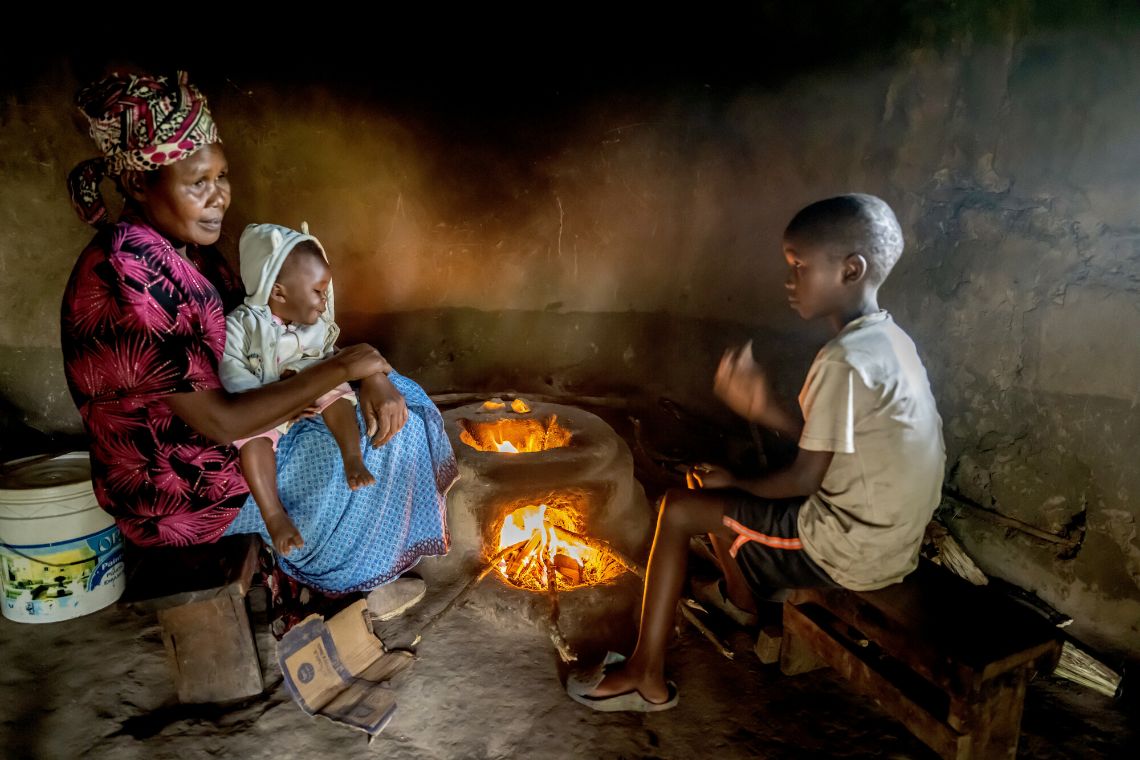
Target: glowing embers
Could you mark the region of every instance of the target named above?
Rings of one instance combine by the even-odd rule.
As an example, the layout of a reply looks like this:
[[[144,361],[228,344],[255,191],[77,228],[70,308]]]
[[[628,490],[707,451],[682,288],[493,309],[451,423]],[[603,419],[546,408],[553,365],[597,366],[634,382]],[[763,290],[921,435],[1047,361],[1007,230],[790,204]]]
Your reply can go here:
[[[576,506],[577,499],[571,495],[552,495],[541,504],[529,504],[513,510],[506,515],[500,530],[496,554],[512,546],[499,562],[497,569],[511,585],[528,590],[545,592],[551,589],[552,580],[559,590],[563,590],[602,583],[616,578],[625,569],[606,549],[604,543],[592,541],[582,535],[583,516]]]
[[[519,419],[503,418],[490,421],[459,419],[458,424],[461,430],[460,440],[467,445],[480,451],[515,453],[537,452],[567,446],[571,439],[571,432],[557,422],[557,415],[551,415],[544,420],[529,418]]]

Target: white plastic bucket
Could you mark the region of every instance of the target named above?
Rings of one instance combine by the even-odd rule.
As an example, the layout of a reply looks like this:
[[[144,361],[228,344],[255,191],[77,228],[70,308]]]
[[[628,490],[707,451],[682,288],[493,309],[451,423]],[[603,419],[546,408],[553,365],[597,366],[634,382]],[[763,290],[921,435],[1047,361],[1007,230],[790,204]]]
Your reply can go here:
[[[64,620],[91,613],[116,601],[124,591],[125,581],[121,535],[110,516],[99,507],[92,490],[89,458],[85,452],[72,452],[45,460],[31,457],[6,463],[0,475],[0,610],[4,617],[18,622],[43,623]]]

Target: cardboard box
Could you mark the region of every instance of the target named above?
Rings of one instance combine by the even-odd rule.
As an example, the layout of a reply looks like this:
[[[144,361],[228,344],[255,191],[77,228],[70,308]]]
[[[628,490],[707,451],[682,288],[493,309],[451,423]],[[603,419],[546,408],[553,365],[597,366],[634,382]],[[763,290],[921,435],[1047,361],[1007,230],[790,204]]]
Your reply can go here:
[[[290,630],[278,643],[278,658],[286,687],[305,713],[319,715],[340,724],[363,731],[373,737],[382,731],[391,719],[396,709],[395,693],[386,684],[413,661],[414,655],[405,651],[386,651],[382,642],[373,633],[365,600],[359,600],[327,621],[319,615],[312,615]]]

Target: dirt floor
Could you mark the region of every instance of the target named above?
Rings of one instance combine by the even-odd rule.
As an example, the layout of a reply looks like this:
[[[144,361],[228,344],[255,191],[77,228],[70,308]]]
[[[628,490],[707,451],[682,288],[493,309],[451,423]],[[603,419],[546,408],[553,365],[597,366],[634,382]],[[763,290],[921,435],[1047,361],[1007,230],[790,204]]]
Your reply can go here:
[[[388,728],[370,744],[364,734],[303,714],[285,691],[275,659],[275,643],[261,614],[253,616],[268,689],[262,696],[236,705],[182,706],[175,699],[156,619],[113,606],[76,620],[33,626],[0,619],[0,756],[14,758],[188,759],[203,757],[230,758],[561,758],[933,758],[933,754],[897,723],[827,669],[790,678],[756,660],[750,635],[715,621],[714,625],[738,654],[728,661],[691,628],[683,627],[669,654],[670,675],[681,689],[677,708],[652,715],[596,713],[571,701],[563,692],[564,671],[541,624],[549,610],[543,597],[508,588],[492,575],[461,605],[442,618],[417,647],[417,661],[393,683],[399,706]],[[1028,689],[1019,758],[1138,757],[1134,720],[1109,699],[1061,679],[1036,678]],[[640,590],[636,577],[626,575],[612,586],[567,594],[563,601],[563,628],[586,662],[600,657],[605,646],[629,652]],[[409,643],[420,626],[458,591],[457,585],[431,581],[427,598],[408,615],[376,628],[389,647]],[[418,570],[429,580],[446,575],[447,559],[422,563]],[[669,475],[640,472],[651,494]],[[256,610],[264,602],[256,589],[250,598]],[[625,435],[630,426],[614,424]]]

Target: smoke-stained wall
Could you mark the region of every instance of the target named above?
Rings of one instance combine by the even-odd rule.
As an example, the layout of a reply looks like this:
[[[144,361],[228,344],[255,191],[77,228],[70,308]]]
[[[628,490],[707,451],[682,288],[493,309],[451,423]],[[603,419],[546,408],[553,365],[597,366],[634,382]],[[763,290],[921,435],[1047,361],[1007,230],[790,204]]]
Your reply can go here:
[[[400,369],[434,391],[515,389],[556,393],[668,394],[709,407],[708,380],[722,349],[748,337],[790,393],[826,334],[798,321],[785,305],[779,232],[798,207],[820,197],[854,189],[879,194],[895,206],[909,242],[880,300],[915,338],[930,374],[945,422],[950,487],[977,502],[1037,528],[1083,541],[1076,552],[977,520],[967,509],[951,525],[986,570],[1028,588],[1076,619],[1072,632],[1113,654],[1140,654],[1140,475],[1132,462],[1140,440],[1140,360],[1134,346],[1140,333],[1140,35],[1102,30],[1026,34],[914,50],[889,63],[861,63],[790,77],[778,85],[661,89],[642,97],[581,99],[552,119],[528,122],[523,108],[506,137],[474,138],[458,124],[418,117],[329,84],[238,80],[208,92],[223,135],[236,192],[222,245],[231,255],[247,221],[307,222],[331,252],[340,318],[348,338],[375,341]],[[70,118],[70,101],[80,82],[65,61],[6,93],[0,115],[0,166],[6,179],[0,229],[0,393],[31,426],[46,430],[77,429],[59,365],[57,305],[72,262],[91,235],[70,211],[63,187],[66,172],[92,149]]]

